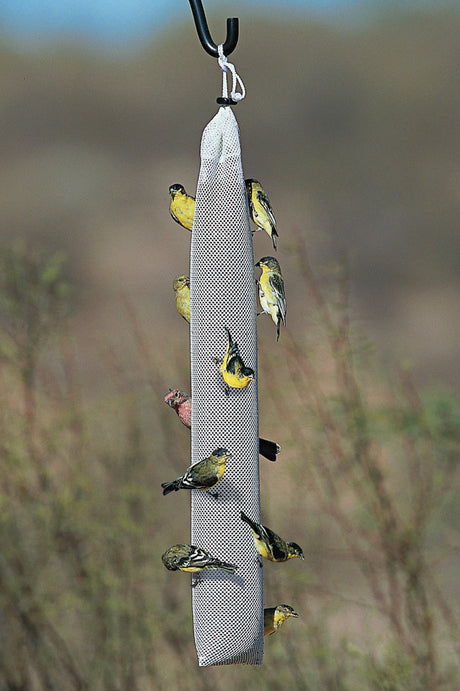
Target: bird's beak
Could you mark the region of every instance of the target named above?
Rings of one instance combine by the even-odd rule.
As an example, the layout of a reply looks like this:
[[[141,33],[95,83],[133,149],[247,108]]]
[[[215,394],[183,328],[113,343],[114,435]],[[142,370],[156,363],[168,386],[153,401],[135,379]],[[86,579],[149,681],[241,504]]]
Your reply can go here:
[[[255,267],[259,267],[260,265],[260,261],[258,261],[255,265]]]
[[[296,612],[291,612],[291,616],[296,617],[297,617],[300,615]]]

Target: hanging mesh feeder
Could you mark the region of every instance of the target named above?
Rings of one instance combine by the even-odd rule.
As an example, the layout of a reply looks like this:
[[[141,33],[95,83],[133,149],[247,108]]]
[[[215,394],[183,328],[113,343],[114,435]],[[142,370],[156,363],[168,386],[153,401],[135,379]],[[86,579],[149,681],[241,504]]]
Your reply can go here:
[[[201,144],[201,165],[197,188],[191,247],[190,283],[191,303],[190,339],[191,343],[191,388],[192,392],[191,453],[193,464],[208,456],[216,448],[225,446],[231,453],[223,478],[216,487],[218,497],[199,490],[192,490],[191,519],[191,542],[223,560],[236,564],[238,568],[234,575],[219,571],[203,571],[193,582],[192,596],[195,641],[200,666],[240,663],[263,664],[263,570],[256,556],[252,535],[240,518],[240,510],[260,522],[257,366],[256,298],[253,251],[246,191],[242,167],[239,131],[235,117],[230,107],[221,107],[203,132]],[[255,378],[245,389],[230,388],[228,396],[215,357],[223,358],[227,345],[226,327],[237,344],[245,364],[254,370]],[[244,96],[244,86],[219,45],[219,63],[223,71],[223,97],[218,102],[229,102],[226,87],[226,73],[229,68],[233,75],[231,103]],[[242,93],[235,92],[237,82],[241,83]]]

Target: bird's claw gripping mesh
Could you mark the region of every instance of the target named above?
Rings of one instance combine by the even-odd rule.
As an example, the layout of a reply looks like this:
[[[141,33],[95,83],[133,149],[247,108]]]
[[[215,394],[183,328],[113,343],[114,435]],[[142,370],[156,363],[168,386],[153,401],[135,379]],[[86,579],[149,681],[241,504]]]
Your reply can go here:
[[[256,297],[253,252],[237,122],[231,109],[224,106],[204,129],[201,145],[201,161],[191,245],[191,323],[192,463],[198,462],[219,447],[226,447],[232,454],[222,479],[213,491],[219,493],[217,498],[199,490],[192,490],[191,543],[204,548],[214,556],[239,566],[234,575],[218,571],[202,572],[192,592],[195,640],[200,666],[238,663],[263,664],[263,570],[258,563],[251,532],[241,520],[240,510],[260,522],[258,432]],[[214,359],[224,357],[227,344],[226,326],[237,343],[244,363],[254,370],[256,379],[243,389],[231,388],[226,397],[224,380]]]

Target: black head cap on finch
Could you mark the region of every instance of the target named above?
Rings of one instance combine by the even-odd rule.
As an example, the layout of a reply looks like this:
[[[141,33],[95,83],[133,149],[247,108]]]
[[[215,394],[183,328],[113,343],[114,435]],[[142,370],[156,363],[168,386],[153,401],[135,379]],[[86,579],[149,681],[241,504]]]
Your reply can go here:
[[[179,193],[186,194],[185,189],[183,185],[177,183],[172,185],[169,188],[169,192],[171,196],[173,196],[179,192]]]

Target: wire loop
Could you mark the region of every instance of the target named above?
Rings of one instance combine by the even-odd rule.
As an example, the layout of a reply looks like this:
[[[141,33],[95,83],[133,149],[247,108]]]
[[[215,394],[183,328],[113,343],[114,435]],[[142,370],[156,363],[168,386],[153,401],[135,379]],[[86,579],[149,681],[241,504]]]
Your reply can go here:
[[[224,52],[224,44],[220,44],[218,47],[218,64],[223,73],[222,99],[228,100],[227,73],[229,70],[232,75],[232,86],[230,94],[230,98],[235,104],[244,98],[246,94],[244,83],[238,74],[237,74],[235,66],[230,62]],[[237,84],[240,87],[241,91],[237,91]],[[232,105],[229,103],[225,103],[225,105]],[[221,102],[220,98],[217,102]]]

